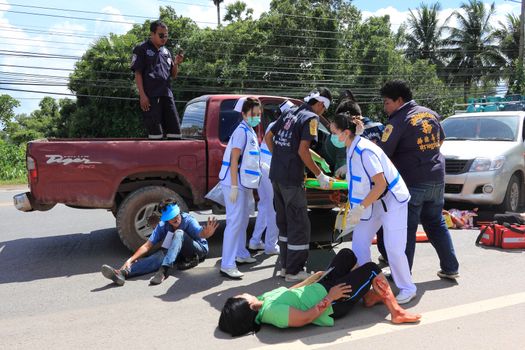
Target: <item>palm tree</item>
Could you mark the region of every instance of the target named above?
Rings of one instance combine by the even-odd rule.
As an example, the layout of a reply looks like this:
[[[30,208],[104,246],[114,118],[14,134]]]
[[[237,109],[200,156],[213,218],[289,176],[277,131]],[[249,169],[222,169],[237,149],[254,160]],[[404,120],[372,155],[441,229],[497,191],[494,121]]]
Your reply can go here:
[[[499,42],[502,51],[507,60],[506,71],[506,75],[508,78],[508,91],[511,93],[521,93],[523,76],[523,62],[518,62],[519,56],[520,28],[520,17],[511,13],[507,13],[505,23],[499,21],[499,28],[495,31],[495,35]]]
[[[495,3],[493,2],[487,10],[483,2],[478,0],[469,0],[469,3],[462,3],[460,7],[462,11],[454,11],[450,17],[454,16],[458,24],[454,27],[445,27],[449,30],[450,35],[447,41],[450,46],[449,56],[450,60],[448,65],[449,79],[452,82],[462,83],[464,92],[464,97],[466,102],[470,90],[473,84],[478,83],[483,80],[497,82],[501,76],[503,68],[505,65],[505,59],[502,55],[498,44],[494,29],[490,22],[495,13]]]
[[[445,45],[445,41],[443,38],[443,33],[444,27],[439,24],[439,13],[441,9],[441,5],[437,2],[431,5],[421,4],[419,8],[415,11],[410,10],[410,14],[408,18],[406,40],[407,42],[406,55],[410,60],[423,59],[429,60],[430,64],[434,64],[439,68],[444,66],[443,59],[440,51]]]
[[[224,0],[213,0],[214,5],[217,7],[217,21],[219,27],[221,25],[220,12],[220,4],[224,2]]]

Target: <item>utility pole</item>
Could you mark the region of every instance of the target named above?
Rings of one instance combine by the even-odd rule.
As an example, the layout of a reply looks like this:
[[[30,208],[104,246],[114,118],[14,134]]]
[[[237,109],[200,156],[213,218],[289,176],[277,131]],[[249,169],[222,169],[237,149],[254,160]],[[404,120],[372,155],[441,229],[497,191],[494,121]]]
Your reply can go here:
[[[523,46],[525,43],[525,32],[524,28],[525,22],[525,0],[521,0],[521,6],[520,27],[520,40],[519,61],[522,66],[523,64]]]

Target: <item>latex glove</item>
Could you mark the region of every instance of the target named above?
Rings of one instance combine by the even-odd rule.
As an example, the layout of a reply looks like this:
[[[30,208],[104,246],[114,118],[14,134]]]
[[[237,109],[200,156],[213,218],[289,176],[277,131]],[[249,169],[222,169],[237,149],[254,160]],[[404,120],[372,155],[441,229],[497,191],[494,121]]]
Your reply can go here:
[[[317,176],[316,177],[318,181],[321,188],[324,189],[329,189],[330,187],[330,182],[332,179],[328,176],[322,172],[319,172],[321,173]]]
[[[360,221],[362,215],[365,209],[363,205],[359,205],[354,207],[349,211],[346,224],[349,225],[357,225]]]
[[[348,166],[344,165],[340,167],[335,171],[335,176],[338,178],[342,179],[346,178],[347,168],[347,167]]]
[[[267,173],[265,174],[269,174],[270,168],[270,166],[266,163],[261,162],[260,166],[263,171]]]
[[[232,203],[236,203],[238,195],[238,186],[232,184],[230,193],[229,198]]]

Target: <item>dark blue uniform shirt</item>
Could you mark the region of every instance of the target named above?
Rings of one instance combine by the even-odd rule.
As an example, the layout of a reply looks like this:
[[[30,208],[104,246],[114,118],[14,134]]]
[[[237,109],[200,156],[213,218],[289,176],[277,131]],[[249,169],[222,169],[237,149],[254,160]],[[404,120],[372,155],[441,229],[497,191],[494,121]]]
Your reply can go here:
[[[304,140],[308,141],[317,140],[317,133],[319,118],[308,104],[304,104],[297,108],[292,107],[279,118],[272,127],[271,130],[274,136],[274,144],[269,176],[271,180],[286,186],[297,186],[304,183],[304,165],[298,153],[300,142]]]
[[[444,181],[445,169],[444,157],[440,152],[440,142],[446,137],[439,121],[440,117],[437,113],[427,108],[420,106],[414,101],[409,101],[389,117],[389,123],[385,128],[379,145],[390,158],[408,186],[423,182]]]
[[[168,49],[164,46],[157,49],[149,39],[134,48],[131,65],[131,70],[135,72],[141,72],[143,79],[143,85],[145,93],[149,97],[173,96],[170,86],[171,76],[171,69],[174,63],[171,54]]]

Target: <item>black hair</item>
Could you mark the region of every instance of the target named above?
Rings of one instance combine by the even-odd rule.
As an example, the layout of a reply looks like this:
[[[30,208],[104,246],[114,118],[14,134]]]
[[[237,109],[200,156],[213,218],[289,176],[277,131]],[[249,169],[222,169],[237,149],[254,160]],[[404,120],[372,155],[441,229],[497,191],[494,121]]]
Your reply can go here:
[[[261,103],[257,98],[251,97],[247,97],[243,105],[242,110],[243,113],[246,113],[256,107],[261,107]]]
[[[176,205],[178,204],[176,200],[171,198],[169,198],[162,200],[158,205],[158,212],[162,214],[163,211],[170,205]]]
[[[312,94],[319,93],[319,95],[324,97],[331,101],[332,101],[332,95],[329,89],[325,87],[318,87],[310,92],[310,96]],[[309,105],[313,105],[319,101],[314,98],[312,98],[308,103]]]
[[[402,80],[393,80],[385,83],[381,89],[380,88],[380,93],[381,97],[385,98],[389,98],[395,101],[396,100],[401,97],[404,102],[408,102],[413,99],[412,92],[410,88],[406,82]]]
[[[164,22],[160,20],[157,20],[150,23],[150,32],[152,33],[156,33],[158,27],[165,28],[167,28],[167,26]]]
[[[222,331],[230,334],[233,336],[240,336],[250,332],[254,333],[260,331],[260,325],[254,321],[259,311],[252,310],[249,303],[245,298],[235,297],[229,297],[226,301],[221,313],[218,326]]]
[[[340,101],[340,102],[337,107],[335,113],[338,114],[343,114],[345,113],[351,116],[355,116],[362,115],[362,113],[361,109],[359,105],[355,100],[349,98],[345,98]]]
[[[362,123],[361,119],[355,116],[351,115],[344,113],[346,114],[337,114],[334,118],[333,124],[334,123],[336,127],[336,128],[342,131],[346,130],[350,130],[355,136],[357,125]]]

